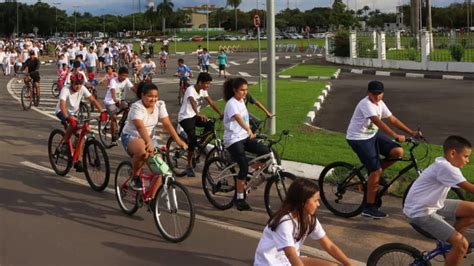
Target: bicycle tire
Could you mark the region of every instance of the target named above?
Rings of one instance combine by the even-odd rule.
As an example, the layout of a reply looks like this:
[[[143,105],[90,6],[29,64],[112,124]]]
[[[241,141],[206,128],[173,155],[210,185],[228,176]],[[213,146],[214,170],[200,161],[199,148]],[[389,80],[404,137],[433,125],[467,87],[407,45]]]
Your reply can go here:
[[[129,185],[131,178],[132,174],[132,166],[131,162],[127,161],[121,162],[117,168],[115,176],[115,192],[117,201],[121,210],[126,214],[131,216],[137,211],[139,207],[138,200],[140,193],[131,189]]]
[[[104,122],[99,120],[98,124],[98,128],[99,138],[101,142],[104,146],[107,149],[112,147],[112,142],[111,127],[111,122],[110,117],[108,120]]]
[[[21,103],[24,110],[27,110],[31,108],[33,100],[32,97],[32,93],[31,88],[25,85],[25,86],[22,87],[21,94]]]
[[[321,173],[318,182],[320,189],[321,200],[328,209],[336,215],[347,218],[356,216],[361,213],[366,202],[366,184],[365,180],[357,169],[351,164],[344,162],[333,162],[325,167]],[[345,186],[341,186],[343,181]]]
[[[291,173],[283,171],[272,177],[267,181],[264,192],[264,199],[265,207],[267,212],[270,217],[282,206],[282,204],[286,197],[288,189],[291,184],[297,177]]]
[[[60,93],[59,87],[59,83],[56,81],[54,82],[53,83],[51,89],[52,94],[54,97],[58,97]]]
[[[181,177],[186,175],[187,160],[188,156],[188,151],[184,150],[178,145],[177,144],[171,136],[168,140],[166,145],[168,152],[166,156],[166,159],[169,166],[172,171],[176,176]],[[183,141],[185,141],[184,138]]]
[[[165,187],[162,185],[158,190],[155,197],[154,202],[153,214],[155,223],[160,234],[167,240],[174,243],[182,242],[184,240],[190,235],[193,229],[195,221],[195,211],[193,202],[190,194],[185,186],[176,181],[171,181],[168,185],[168,193],[165,193]],[[171,216],[169,222],[165,221],[167,215]],[[171,195],[171,199],[167,197]]]
[[[389,243],[381,246],[376,249],[370,254],[367,262],[367,266],[380,266],[391,265],[395,266],[397,265],[401,266],[412,265],[431,265],[430,261],[424,261],[422,254],[419,250],[411,246],[405,244],[399,243]],[[403,260],[403,256],[405,256]]]
[[[72,158],[68,147],[67,151],[69,151],[65,154],[62,153],[60,148],[63,143],[64,137],[65,134],[63,130],[58,129],[54,129],[51,133],[48,140],[48,156],[51,166],[56,174],[62,176],[66,175],[69,171],[72,166]],[[62,161],[64,165],[61,167],[60,161]]]
[[[105,149],[100,142],[93,138],[89,138],[86,142],[84,146],[83,159],[84,172],[87,180],[91,188],[96,191],[103,191],[107,186],[109,181],[110,175],[110,166],[108,156]]]
[[[222,210],[228,209],[232,207],[236,196],[236,177],[238,173],[238,165],[219,157],[212,158],[205,164],[202,175],[202,186],[206,197],[211,204],[216,208]],[[232,167],[228,166],[235,165]]]
[[[90,117],[90,111],[88,105],[83,102],[81,102],[79,106],[78,119],[79,121],[87,119],[91,118]]]
[[[35,91],[33,87],[32,91],[33,103],[35,107],[39,106],[40,101],[40,97]]]

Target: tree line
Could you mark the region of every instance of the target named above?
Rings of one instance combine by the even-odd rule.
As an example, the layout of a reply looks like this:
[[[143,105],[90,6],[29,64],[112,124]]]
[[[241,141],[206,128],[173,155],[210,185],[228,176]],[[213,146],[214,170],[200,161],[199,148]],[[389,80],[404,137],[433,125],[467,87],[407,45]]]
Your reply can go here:
[[[88,12],[74,12],[70,15],[56,6],[52,6],[44,2],[38,2],[32,5],[21,3],[0,3],[0,36],[10,36],[17,31],[17,13],[20,34],[33,33],[33,28],[38,27],[38,36],[52,36],[56,32],[104,31],[112,34],[117,32],[135,30],[155,32],[157,34],[169,34],[169,29],[189,27],[187,19],[192,11],[183,9],[175,9],[171,0],[163,0],[156,8],[151,8],[142,13],[136,13],[124,16],[120,16],[116,14],[110,14],[95,16]],[[331,8],[327,7],[316,7],[310,10],[302,11],[298,9],[286,9],[279,12],[275,18],[276,27],[281,30],[290,29],[301,31],[306,25],[315,31],[325,31],[339,28],[352,29],[359,27],[364,20],[366,25],[374,28],[383,29],[384,23],[395,22],[396,13],[384,13],[377,9],[372,10],[369,6],[365,6],[358,10],[348,10],[342,0],[335,0]],[[239,9],[242,0],[227,0],[227,8],[221,7],[213,10],[209,15],[209,27],[221,27],[227,30],[248,31],[253,29],[253,23],[252,19],[255,14],[259,14],[265,24],[265,10],[255,9],[245,12]],[[432,7],[432,14],[433,27],[456,28],[467,27],[467,4],[454,3],[447,7]],[[410,6],[406,4],[403,8],[405,26],[410,27]]]

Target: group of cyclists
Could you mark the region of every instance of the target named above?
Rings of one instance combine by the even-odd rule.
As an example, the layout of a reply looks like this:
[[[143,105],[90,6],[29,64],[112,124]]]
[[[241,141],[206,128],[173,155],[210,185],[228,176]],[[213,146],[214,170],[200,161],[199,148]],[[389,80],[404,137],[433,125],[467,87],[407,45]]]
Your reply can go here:
[[[242,77],[227,78],[223,86],[223,97],[226,102],[224,110],[220,110],[208,93],[212,79],[208,68],[210,57],[206,49],[197,49],[199,71],[195,84],[186,87],[178,115],[178,123],[187,135],[186,142],[179,136],[169,116],[165,102],[160,100],[159,87],[151,80],[157,69],[149,54],[143,63],[130,44],[109,42],[93,43],[87,48],[81,44],[70,41],[56,46],[59,76],[64,79],[64,87],[61,91],[55,114],[67,128],[65,139],[70,137],[77,124],[76,116],[82,96],[87,98],[101,114],[101,120],[106,119],[106,114],[111,117],[113,142],[116,146],[119,137],[126,152],[132,159],[133,177],[131,181],[131,188],[138,191],[143,189],[139,175],[148,157],[152,156],[156,143],[154,131],[158,122],[162,123],[164,128],[180,147],[188,150],[188,165],[186,172],[189,177],[195,176],[191,159],[197,143],[195,127],[203,127],[205,131],[212,130],[212,125],[200,110],[206,101],[224,122],[224,145],[239,166],[234,204],[239,211],[252,210],[246,200],[245,189],[249,167],[247,159],[246,152],[262,155],[270,152],[268,148],[256,140],[255,129],[256,118],[248,112],[247,103],[256,104],[269,118],[274,115],[248,93],[248,82]],[[453,247],[446,259],[446,265],[459,265],[467,250],[467,241],[463,235],[465,229],[474,223],[474,202],[446,200],[447,192],[451,186],[458,186],[474,194],[474,185],[466,181],[459,169],[469,162],[472,146],[465,138],[458,136],[449,136],[444,143],[444,156],[437,159],[415,182],[408,194],[404,209],[410,223],[418,225],[439,239],[450,243]],[[317,240],[328,253],[344,265],[353,265],[346,255],[329,239],[316,217],[319,201],[319,188],[313,180],[298,179],[291,184],[282,206],[268,221],[255,254],[255,265],[332,265],[327,261],[301,256],[300,249],[307,235]],[[357,105],[348,127],[346,138],[348,143],[368,170],[367,204],[361,215],[377,219],[388,216],[374,203],[384,171],[403,155],[403,150],[398,143],[403,143],[407,137],[390,129],[389,124],[415,138],[422,137],[421,132],[409,128],[390,111],[383,101],[385,88],[381,81],[372,81],[368,83],[367,94]],[[107,88],[103,106],[83,85],[93,74],[103,70],[107,71],[101,81]],[[28,58],[22,62],[21,69],[27,69],[33,81],[38,83],[39,96],[39,62],[34,50],[25,41],[21,51],[27,50]],[[112,63],[123,57],[135,71],[143,74],[141,80],[136,83],[130,82],[128,68]],[[180,81],[187,80],[192,74],[190,67],[185,64],[183,59],[179,59],[176,71]],[[116,115],[122,109],[129,110],[122,136],[117,136]],[[159,56],[160,64],[166,65],[167,53],[163,48]],[[227,59],[224,55],[222,61],[224,73]],[[453,219],[455,223],[451,224],[444,217]],[[77,164],[76,169],[80,172],[81,166]],[[118,74],[113,70],[118,65]]]

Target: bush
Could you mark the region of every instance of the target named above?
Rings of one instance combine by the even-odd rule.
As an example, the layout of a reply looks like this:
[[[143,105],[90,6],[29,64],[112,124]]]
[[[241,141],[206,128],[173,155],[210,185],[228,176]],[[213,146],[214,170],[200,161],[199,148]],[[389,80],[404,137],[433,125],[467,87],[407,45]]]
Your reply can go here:
[[[358,57],[361,58],[378,58],[378,50],[373,50],[373,44],[370,40],[369,42],[367,41],[359,40],[357,43],[357,49]]]
[[[408,60],[412,61],[416,61],[418,57],[418,51],[415,49],[409,49],[407,52],[407,54]]]
[[[454,44],[455,45],[451,45],[449,48],[451,55],[451,56],[455,61],[460,62],[464,54],[464,49],[462,45],[460,44]]]
[[[350,49],[349,32],[345,30],[339,30],[336,34],[334,38],[334,46],[332,51],[331,51],[335,56],[344,57],[349,57],[350,55]]]

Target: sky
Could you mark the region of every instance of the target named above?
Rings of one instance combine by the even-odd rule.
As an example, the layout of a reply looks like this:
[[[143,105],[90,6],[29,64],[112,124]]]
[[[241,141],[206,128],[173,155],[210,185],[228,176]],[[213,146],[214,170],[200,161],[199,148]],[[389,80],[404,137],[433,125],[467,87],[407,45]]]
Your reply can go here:
[[[42,2],[57,6],[61,9],[65,10],[70,14],[75,10],[82,13],[88,12],[94,15],[110,14],[121,15],[125,15],[129,14],[133,11],[138,12],[140,2],[142,7],[140,11],[144,12],[147,0],[82,0],[78,1],[70,0],[42,0]],[[373,9],[379,9],[383,12],[395,12],[395,6],[402,4],[407,4],[411,0],[343,0],[352,9],[359,9],[366,5]],[[334,0],[274,0],[276,12],[283,9],[287,8],[288,4],[291,9],[298,8],[302,11],[316,7],[327,7],[331,5]],[[227,0],[171,0],[176,9],[185,6],[192,6],[204,4],[208,1],[211,6],[213,4],[219,7],[224,7]],[[242,0],[242,4],[238,7],[242,10],[247,11],[257,7],[257,3],[261,9],[266,8],[266,4],[267,0]],[[463,3],[465,0],[432,0],[433,6],[446,6],[454,2]],[[18,0],[23,3],[34,4],[39,0]],[[162,0],[154,0],[156,7]]]

